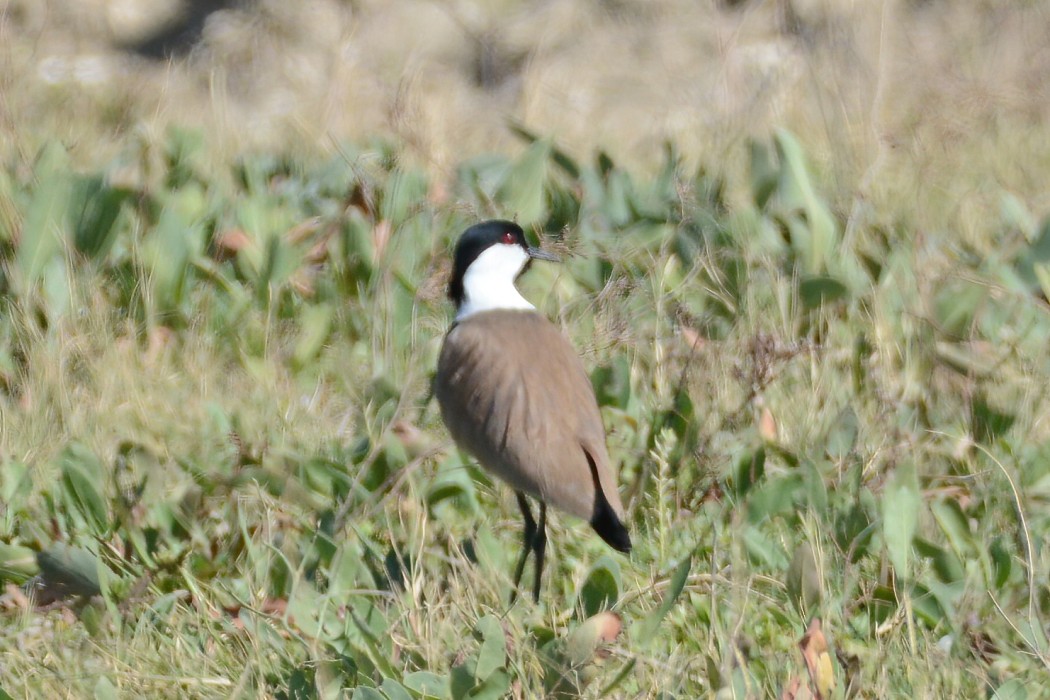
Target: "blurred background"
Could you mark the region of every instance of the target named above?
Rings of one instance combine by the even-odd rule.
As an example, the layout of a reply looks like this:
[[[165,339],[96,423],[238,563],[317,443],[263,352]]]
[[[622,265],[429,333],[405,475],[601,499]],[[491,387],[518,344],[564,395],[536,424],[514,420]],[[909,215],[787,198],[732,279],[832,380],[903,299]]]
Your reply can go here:
[[[797,132],[832,180],[879,185],[910,201],[978,195],[994,182],[1032,200],[1049,159],[1044,126],[1050,106],[1050,12],[1043,3],[985,0],[962,4],[938,0],[855,2],[844,0],[647,0],[503,0],[491,3],[466,0],[84,0],[6,0],[0,3],[0,143],[5,152],[29,151],[52,135],[63,139],[78,158],[92,160],[118,151],[131,131],[150,139],[173,123],[206,128],[213,148],[330,150],[334,144],[378,137],[397,140],[403,157],[440,174],[470,155],[519,146],[507,123],[521,123],[579,157],[602,147],[629,165],[655,166],[663,141],[672,140],[686,157],[711,163],[740,157],[739,142],[779,124]],[[984,163],[981,173],[965,163]]]

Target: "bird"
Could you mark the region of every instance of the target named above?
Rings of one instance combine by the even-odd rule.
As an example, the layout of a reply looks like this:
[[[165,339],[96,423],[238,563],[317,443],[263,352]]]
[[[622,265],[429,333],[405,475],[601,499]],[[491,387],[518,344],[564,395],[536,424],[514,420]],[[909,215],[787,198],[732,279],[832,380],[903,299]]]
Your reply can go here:
[[[524,522],[524,544],[515,568],[510,600],[513,605],[529,554],[535,554],[534,602],[539,600],[546,545],[546,506],[586,520],[601,539],[618,552],[629,553],[632,546],[618,489],[606,447],[606,435],[596,398],[580,357],[562,331],[519,293],[515,282],[534,260],[558,261],[557,256],[527,243],[522,228],[509,220],[490,220],[466,228],[456,244],[448,293],[457,311],[442,344],[433,388],[444,423],[456,444],[514,490]],[[538,520],[534,518],[527,498],[538,500]]]

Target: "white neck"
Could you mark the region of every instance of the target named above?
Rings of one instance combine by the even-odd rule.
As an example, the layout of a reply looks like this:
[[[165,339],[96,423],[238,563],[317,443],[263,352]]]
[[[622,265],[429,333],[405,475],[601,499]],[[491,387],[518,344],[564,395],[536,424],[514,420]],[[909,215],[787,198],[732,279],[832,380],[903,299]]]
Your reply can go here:
[[[520,245],[496,244],[483,251],[470,265],[463,276],[464,298],[457,311],[456,320],[461,321],[473,314],[483,311],[498,309],[523,309],[528,310],[536,308],[519,293],[514,284],[516,278],[528,260],[528,253]]]

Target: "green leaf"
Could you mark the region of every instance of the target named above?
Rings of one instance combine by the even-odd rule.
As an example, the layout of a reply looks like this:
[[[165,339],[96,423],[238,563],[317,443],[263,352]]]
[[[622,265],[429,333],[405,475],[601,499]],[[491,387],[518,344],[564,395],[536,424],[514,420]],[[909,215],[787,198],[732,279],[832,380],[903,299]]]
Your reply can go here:
[[[882,493],[883,538],[886,544],[888,556],[898,576],[907,579],[910,575],[910,559],[913,539],[917,528],[921,500],[916,469],[913,463],[899,464],[890,477]]]
[[[187,200],[200,194],[181,191],[161,211],[158,223],[148,235],[142,246],[142,263],[146,270],[154,308],[161,313],[173,312],[182,301],[188,264],[193,255],[200,252],[200,222],[189,219],[185,212],[192,208]]]
[[[469,513],[475,512],[478,507],[474,480],[458,451],[452,451],[446,458],[439,463],[437,471],[427,490],[426,497],[426,502],[429,507],[433,508],[445,500],[454,499],[455,504],[461,509]]]
[[[292,361],[294,367],[303,368],[319,356],[330,335],[335,312],[334,306],[328,304],[309,305],[302,313],[300,319],[301,331],[293,353]]]
[[[590,617],[603,610],[609,609],[620,598],[621,580],[621,572],[619,562],[611,556],[603,555],[591,568],[587,575],[581,588],[579,596],[585,617]]]
[[[129,200],[132,194],[129,190],[109,187],[101,176],[78,177],[73,186],[70,211],[73,227],[73,243],[78,251],[92,259],[103,259],[110,251],[116,238],[117,230],[115,225],[125,201]]]
[[[1008,432],[1017,419],[1014,414],[998,410],[991,405],[982,393],[978,393],[972,400],[970,413],[971,433],[976,441],[985,444],[991,444]]]
[[[969,522],[957,501],[949,499],[939,499],[931,502],[931,512],[947,538],[952,548],[959,557],[965,559],[974,556],[976,549],[976,545],[971,533]]]
[[[778,169],[769,147],[763,143],[753,140],[749,145],[751,184],[751,194],[756,207],[763,210],[776,189],[778,176]]]
[[[852,452],[856,442],[859,430],[859,423],[857,415],[851,406],[847,405],[836,416],[825,438],[825,450],[829,457],[836,460],[843,460]]]
[[[570,156],[560,149],[552,145],[551,150],[551,157],[554,163],[558,165],[568,177],[574,180],[579,178],[581,174],[580,169],[576,162]],[[540,139],[536,134],[522,125],[512,121],[509,126],[510,130],[531,145]]]
[[[949,549],[935,544],[921,537],[915,536],[913,543],[916,553],[921,556],[931,560],[934,572],[940,581],[946,583],[958,582],[964,580],[965,572],[962,563],[955,553]]]
[[[19,274],[18,282],[24,292],[38,281],[49,261],[61,250],[71,193],[70,165],[68,155],[63,147],[56,143],[49,143],[42,151],[35,165],[36,182],[21,231],[16,257],[16,268]]]
[[[807,542],[802,542],[796,548],[787,572],[786,583],[787,592],[790,600],[800,614],[807,619],[818,613],[817,608],[821,603],[823,585],[821,573],[811,545]]]
[[[359,685],[354,691],[352,697],[351,695],[352,700],[388,700],[385,695],[378,690],[364,686]]]
[[[100,676],[95,685],[93,692],[95,700],[117,700],[120,696],[118,690],[111,680],[104,676]]]
[[[996,700],[1027,700],[1029,695],[1025,682],[1016,678],[1012,678],[995,687],[992,697]]]
[[[754,489],[748,494],[746,502],[748,521],[754,524],[758,524],[776,516],[794,513],[796,501],[805,483],[801,475],[797,473],[791,473],[785,476],[767,481],[759,487]]]
[[[734,473],[733,492],[738,496],[743,496],[751,490],[753,486],[761,481],[765,473],[766,452],[764,445],[752,450],[746,450],[738,457]]]
[[[389,678],[384,678],[379,688],[388,700],[413,700],[412,696],[404,686],[393,679]]]
[[[516,220],[524,227],[542,224],[547,215],[547,202],[545,190],[550,159],[551,145],[548,140],[540,140],[529,146],[513,165],[503,181],[499,194],[506,208],[516,216]]]
[[[448,677],[439,675],[428,671],[418,671],[406,674],[402,680],[405,687],[424,698],[434,698],[440,700],[449,697],[450,690]]]
[[[805,216],[805,240],[791,241],[800,257],[805,272],[814,275],[821,274],[825,269],[838,244],[837,224],[827,205],[818,195],[809,173],[809,169],[802,147],[791,133],[783,129],[778,129],[775,136],[775,143],[780,165],[777,193],[782,203],[790,210],[801,210]]]
[[[64,450],[60,458],[63,488],[69,500],[75,507],[95,529],[96,534],[103,534],[108,530],[109,520],[106,503],[95,485],[103,484],[103,471],[101,463],[91,451],[78,443],[73,443]]]
[[[1010,552],[1003,543],[1003,538],[997,536],[989,546],[989,554],[992,561],[994,580],[994,584],[997,589],[1002,589],[1009,579],[1012,570],[1013,558]]]
[[[46,549],[37,554],[37,561],[41,575],[50,591],[62,595],[93,596],[101,593],[100,574],[103,568],[95,554],[85,549],[56,542]]]
[[[610,364],[599,366],[591,373],[591,382],[594,387],[599,406],[611,406],[622,409],[626,409],[631,398],[631,363],[627,356],[621,354],[616,356]]]
[[[485,678],[483,682],[475,686],[467,693],[466,698],[473,700],[501,700],[506,697],[510,689],[511,683],[511,679],[509,673],[503,669],[498,669]]]
[[[989,295],[989,288],[985,285],[967,280],[954,280],[941,286],[934,299],[934,313],[938,324],[944,333],[954,338],[969,338],[976,317]]]
[[[670,582],[670,586],[659,607],[635,625],[635,632],[633,636],[641,643],[648,643],[655,638],[661,623],[672,608],[684,589],[690,572],[692,560],[692,552],[678,564]]]
[[[0,581],[11,581],[19,585],[38,573],[39,569],[37,563],[36,554],[32,549],[19,545],[0,542]]]
[[[478,651],[475,672],[475,678],[479,681],[486,679],[506,664],[506,642],[504,632],[498,619],[491,615],[487,615],[479,620],[475,628],[475,636],[480,638],[481,644]]]
[[[829,276],[809,276],[801,279],[798,288],[799,297],[805,310],[814,310],[823,306],[846,298],[848,294],[848,287],[837,279]]]

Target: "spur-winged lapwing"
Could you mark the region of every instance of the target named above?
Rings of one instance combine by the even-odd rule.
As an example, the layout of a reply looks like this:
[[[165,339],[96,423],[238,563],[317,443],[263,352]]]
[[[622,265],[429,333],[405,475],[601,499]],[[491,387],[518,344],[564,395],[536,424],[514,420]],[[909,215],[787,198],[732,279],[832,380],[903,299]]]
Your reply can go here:
[[[631,548],[622,504],[605,445],[605,433],[595,395],[581,361],[563,333],[520,294],[514,283],[532,259],[557,260],[555,256],[527,245],[521,227],[509,221],[489,221],[467,228],[457,243],[449,293],[457,308],[456,318],[444,340],[434,387],[443,419],[456,443],[479,461],[481,465],[514,488],[525,523],[524,548],[515,568],[513,601],[530,551],[535,553],[534,599],[538,600],[546,543],[545,527],[547,504],[588,521],[600,537],[616,550],[627,553]],[[534,520],[525,495],[539,500],[539,521]]]

